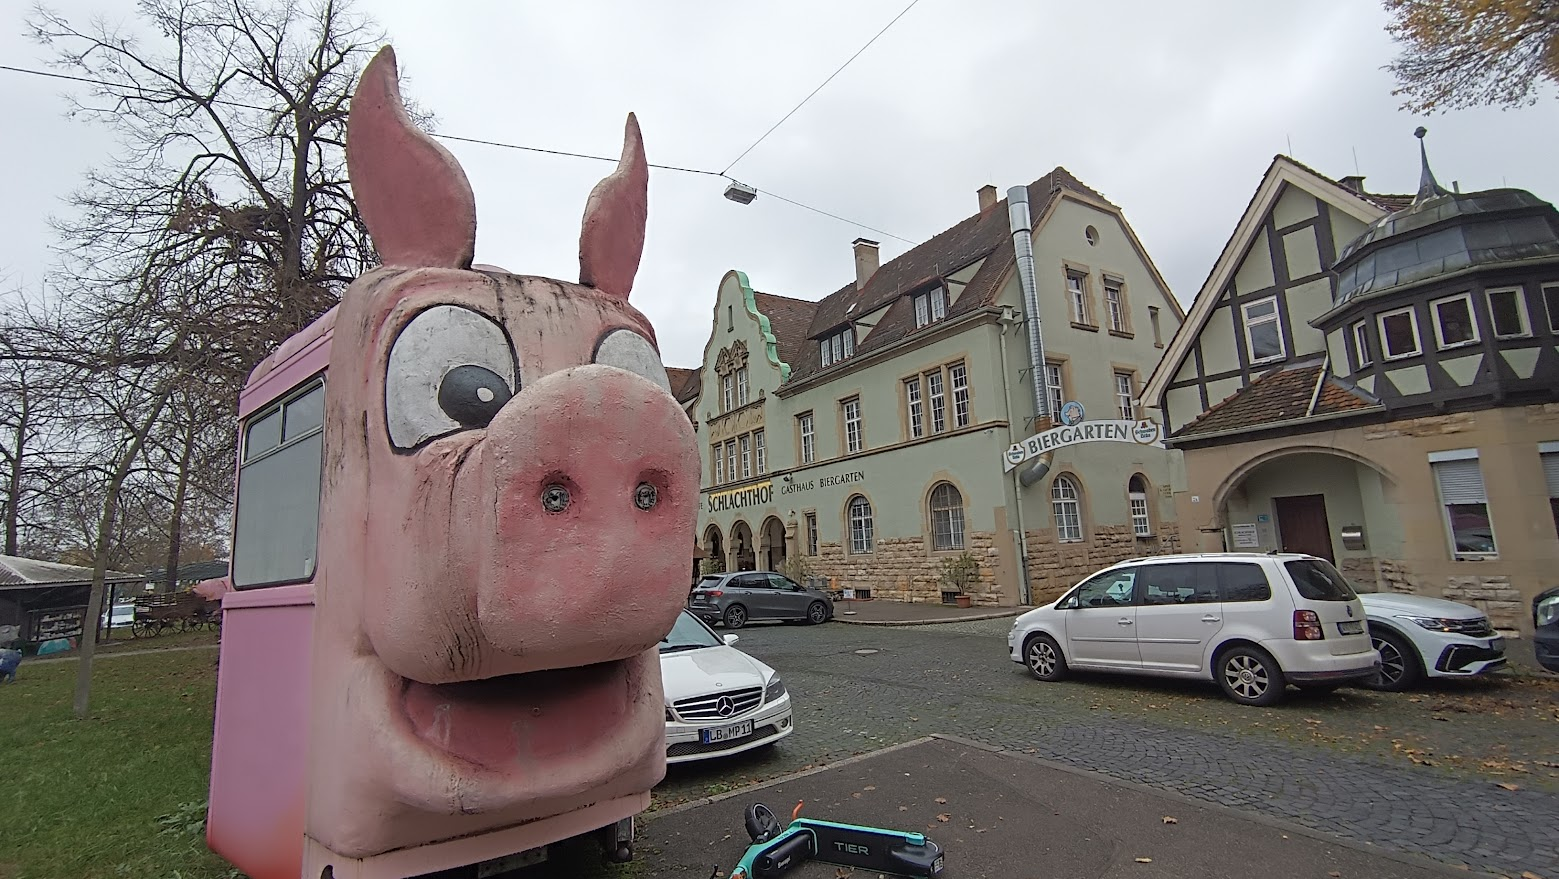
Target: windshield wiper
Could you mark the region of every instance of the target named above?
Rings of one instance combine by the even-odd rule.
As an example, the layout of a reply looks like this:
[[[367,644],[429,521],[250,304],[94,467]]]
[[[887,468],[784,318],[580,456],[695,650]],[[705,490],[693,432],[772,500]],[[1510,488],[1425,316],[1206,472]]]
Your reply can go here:
[[[661,648],[660,653],[685,651],[686,650],[699,649],[712,645],[689,644],[679,644],[668,647]]]

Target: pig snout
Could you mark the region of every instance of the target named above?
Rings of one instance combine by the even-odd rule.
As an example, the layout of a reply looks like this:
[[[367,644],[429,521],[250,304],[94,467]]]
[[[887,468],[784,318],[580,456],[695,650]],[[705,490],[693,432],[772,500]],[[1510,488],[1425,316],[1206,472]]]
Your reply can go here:
[[[690,546],[695,525],[699,465],[692,426],[683,410],[659,385],[615,366],[589,365],[546,376],[517,395],[491,422],[485,440],[496,532],[487,569],[477,589],[477,624],[487,644],[504,654],[501,664],[513,673],[625,659],[652,647],[669,631],[685,601]]]

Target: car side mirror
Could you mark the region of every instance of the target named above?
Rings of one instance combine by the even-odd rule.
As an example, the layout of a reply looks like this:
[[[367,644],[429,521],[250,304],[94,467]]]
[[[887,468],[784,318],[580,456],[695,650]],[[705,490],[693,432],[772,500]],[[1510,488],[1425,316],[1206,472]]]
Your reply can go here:
[[[739,636],[733,633],[727,633],[723,635],[723,640],[726,645],[730,645],[733,644],[739,640]]]

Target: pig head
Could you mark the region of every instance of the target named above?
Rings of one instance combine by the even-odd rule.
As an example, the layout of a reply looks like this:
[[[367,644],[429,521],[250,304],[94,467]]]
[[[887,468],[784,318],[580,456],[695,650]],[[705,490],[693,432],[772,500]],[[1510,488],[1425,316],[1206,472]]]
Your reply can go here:
[[[386,47],[368,65],[351,102],[346,149],[354,195],[383,263],[344,292],[334,327],[327,383],[326,419],[307,825],[309,836],[342,856],[361,857],[549,816],[653,787],[665,774],[663,701],[657,643],[671,628],[685,600],[688,539],[696,519],[698,460],[692,426],[672,396],[651,325],[627,300],[643,248],[648,170],[637,123],[630,114],[620,164],[591,194],[584,214],[578,284],[473,266],[476,209],[469,183],[454,157],[410,122],[401,103],[394,54]]]

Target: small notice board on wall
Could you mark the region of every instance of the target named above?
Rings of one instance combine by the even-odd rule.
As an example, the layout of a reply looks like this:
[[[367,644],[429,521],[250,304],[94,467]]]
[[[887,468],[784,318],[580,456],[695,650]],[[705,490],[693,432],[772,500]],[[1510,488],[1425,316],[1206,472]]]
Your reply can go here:
[[[1255,523],[1238,523],[1232,525],[1233,546],[1240,548],[1258,548],[1260,544],[1257,526]]]

